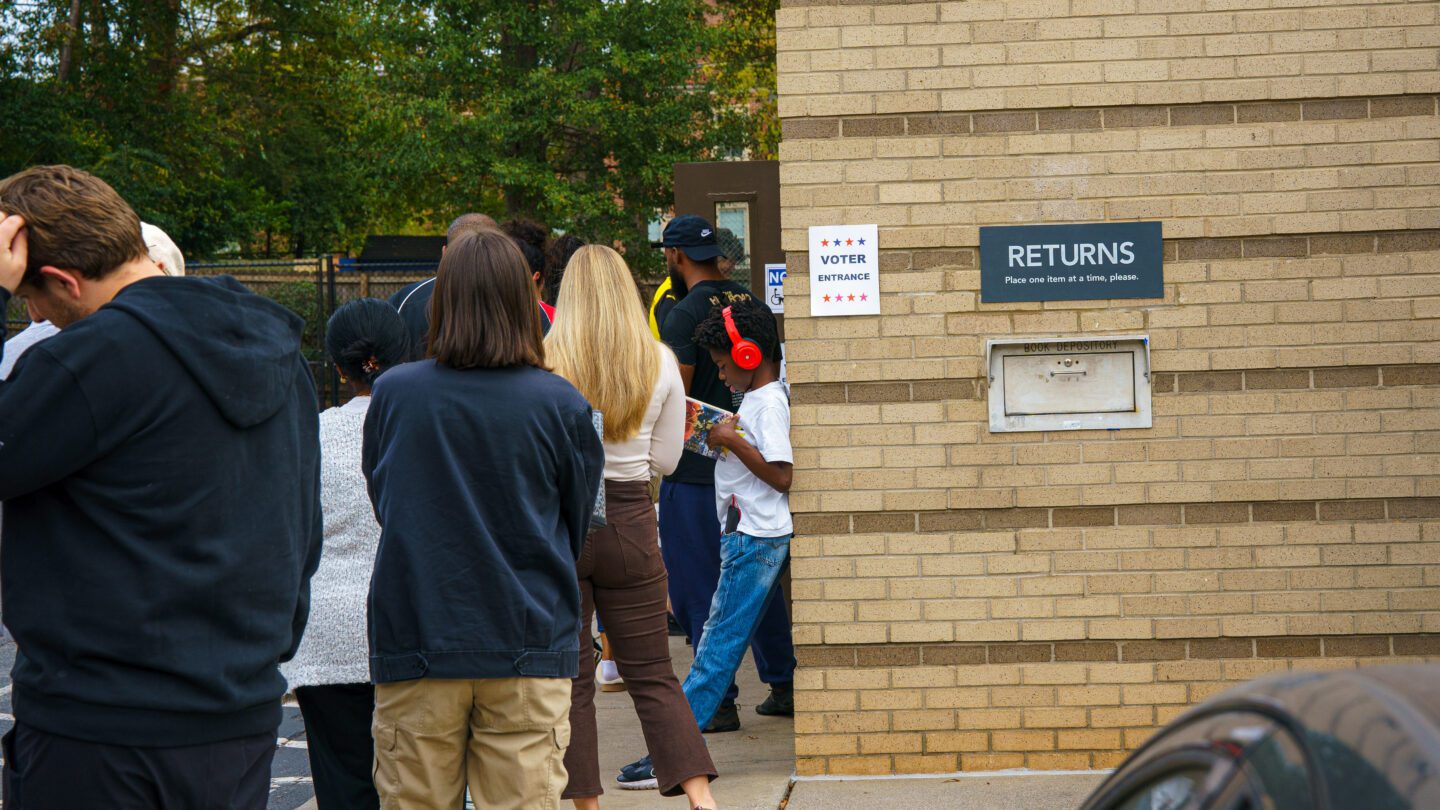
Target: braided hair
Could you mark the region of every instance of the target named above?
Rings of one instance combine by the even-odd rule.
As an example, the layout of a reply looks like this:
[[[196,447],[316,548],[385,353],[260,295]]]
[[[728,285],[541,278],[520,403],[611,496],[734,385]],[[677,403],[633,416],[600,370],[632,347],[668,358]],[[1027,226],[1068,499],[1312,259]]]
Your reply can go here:
[[[779,361],[782,357],[777,321],[767,305],[752,297],[734,302],[730,305],[735,326],[741,336],[756,343],[766,360]],[[697,326],[694,336],[695,343],[702,348],[728,353],[733,345],[725,327],[723,313],[724,305],[713,307],[705,319]]]

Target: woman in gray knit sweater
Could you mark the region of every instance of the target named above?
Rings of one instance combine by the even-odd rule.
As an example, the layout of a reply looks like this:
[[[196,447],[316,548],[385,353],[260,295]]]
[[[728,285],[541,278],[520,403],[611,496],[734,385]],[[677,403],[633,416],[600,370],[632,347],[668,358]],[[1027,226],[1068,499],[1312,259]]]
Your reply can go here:
[[[313,781],[319,810],[361,810],[380,807],[372,779],[373,748],[371,725],[374,698],[369,671],[366,625],[366,601],[380,534],[361,469],[362,434],[373,382],[388,368],[405,360],[409,345],[403,322],[389,302],[362,298],[340,307],[327,324],[326,349],[353,395],[349,402],[319,414],[324,545],[320,565],[312,580],[310,617],[296,657],[281,668],[295,694],[305,721]]]

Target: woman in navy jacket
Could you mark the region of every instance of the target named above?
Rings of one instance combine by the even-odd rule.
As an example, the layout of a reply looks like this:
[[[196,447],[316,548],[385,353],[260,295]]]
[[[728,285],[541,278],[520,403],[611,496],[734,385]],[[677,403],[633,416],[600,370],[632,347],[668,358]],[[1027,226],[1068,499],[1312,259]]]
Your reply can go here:
[[[477,805],[489,808],[558,808],[566,777],[562,761],[569,737],[570,680],[578,671],[579,596],[574,573],[602,475],[604,456],[588,404],[570,383],[546,370],[538,311],[524,258],[506,235],[486,231],[465,235],[448,248],[440,264],[431,305],[427,360],[398,366],[377,381],[365,427],[363,466],[382,531],[371,588],[368,618],[372,676],[376,684],[376,786],[385,807],[452,809],[460,804],[467,781]]]

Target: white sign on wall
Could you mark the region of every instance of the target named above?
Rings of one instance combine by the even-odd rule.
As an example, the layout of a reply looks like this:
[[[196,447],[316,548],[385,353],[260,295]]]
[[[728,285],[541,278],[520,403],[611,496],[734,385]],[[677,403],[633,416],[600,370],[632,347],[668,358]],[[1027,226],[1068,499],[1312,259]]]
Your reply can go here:
[[[878,225],[855,225],[814,226],[809,228],[810,302],[812,316],[879,315]]]
[[[784,293],[783,284],[787,274],[785,264],[765,264],[766,277],[765,300],[773,314],[784,314]]]

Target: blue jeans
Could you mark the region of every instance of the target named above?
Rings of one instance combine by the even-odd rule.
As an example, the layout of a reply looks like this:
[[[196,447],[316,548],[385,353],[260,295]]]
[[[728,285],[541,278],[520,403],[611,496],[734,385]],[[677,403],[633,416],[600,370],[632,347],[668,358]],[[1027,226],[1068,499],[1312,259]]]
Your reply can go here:
[[[661,485],[659,521],[663,557],[669,577],[668,587],[673,613],[697,650],[703,642],[704,628],[720,577],[721,529],[716,512],[714,486],[667,482]],[[765,612],[750,646],[761,681],[770,686],[791,684],[796,663],[787,608],[783,599],[774,599]],[[722,704],[734,702],[739,692],[732,683]]]
[[[788,557],[791,536],[760,538],[737,532],[721,536],[721,560],[719,581],[692,666],[682,687],[697,722],[702,729],[709,723],[723,699],[769,604],[779,589],[780,575]]]

